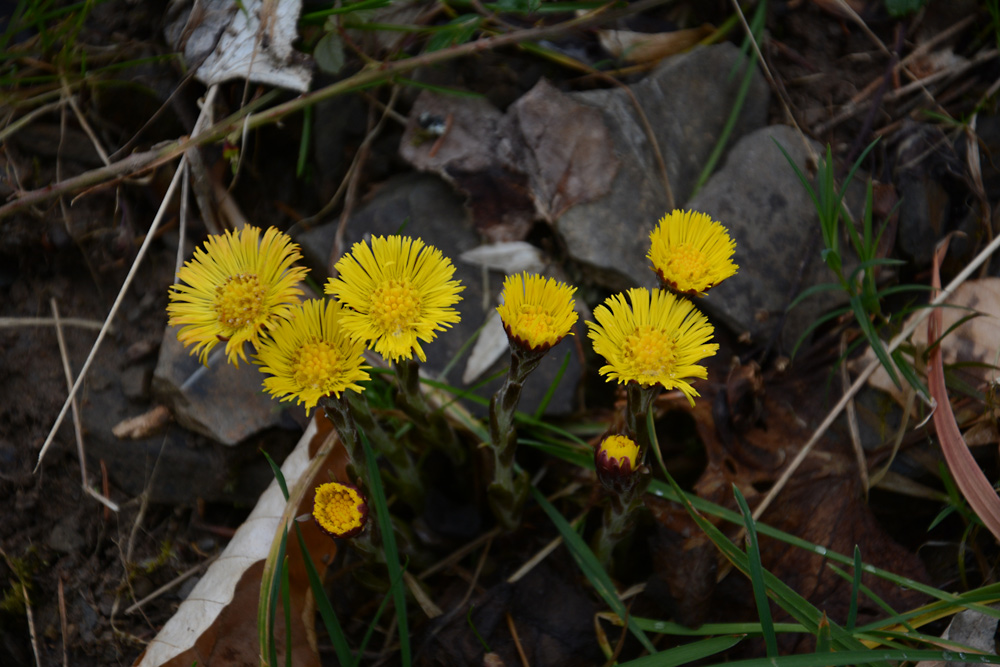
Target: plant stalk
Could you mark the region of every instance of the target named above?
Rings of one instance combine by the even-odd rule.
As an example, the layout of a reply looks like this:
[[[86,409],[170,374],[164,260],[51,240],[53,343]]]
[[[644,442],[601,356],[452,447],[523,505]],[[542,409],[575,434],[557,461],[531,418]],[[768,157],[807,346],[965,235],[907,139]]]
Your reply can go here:
[[[428,445],[443,450],[456,466],[463,463],[466,455],[457,436],[440,409],[432,407],[427,401],[420,387],[419,374],[419,364],[412,359],[394,362],[398,382],[399,392],[397,396],[397,404],[412,421],[416,430]]]

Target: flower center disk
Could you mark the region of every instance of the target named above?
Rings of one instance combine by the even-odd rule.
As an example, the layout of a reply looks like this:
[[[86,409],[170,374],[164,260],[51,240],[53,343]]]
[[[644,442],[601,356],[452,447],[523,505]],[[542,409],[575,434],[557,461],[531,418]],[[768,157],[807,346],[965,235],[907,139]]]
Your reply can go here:
[[[557,335],[553,323],[553,317],[545,308],[535,305],[525,305],[520,308],[515,319],[516,325],[516,333],[520,333],[522,337],[533,343],[541,342]]]
[[[216,288],[214,306],[219,323],[226,327],[237,329],[256,322],[264,313],[264,302],[266,294],[266,288],[260,284],[258,277],[253,274],[244,273],[230,277],[225,284]]]
[[[390,279],[379,285],[372,294],[371,304],[369,314],[376,326],[388,335],[399,336],[419,319],[421,306],[418,291],[406,280]]]
[[[334,379],[341,369],[341,356],[335,347],[324,341],[313,341],[305,344],[300,348],[292,365],[292,376],[294,381],[300,388],[321,390]]]
[[[625,361],[634,368],[637,374],[652,377],[670,375],[675,364],[676,350],[676,342],[671,335],[648,325],[641,325],[635,332],[628,336],[623,346],[622,351]]]
[[[667,264],[670,275],[685,279],[693,282],[703,276],[707,268],[707,262],[704,254],[700,249],[689,243],[683,243],[671,249]]]

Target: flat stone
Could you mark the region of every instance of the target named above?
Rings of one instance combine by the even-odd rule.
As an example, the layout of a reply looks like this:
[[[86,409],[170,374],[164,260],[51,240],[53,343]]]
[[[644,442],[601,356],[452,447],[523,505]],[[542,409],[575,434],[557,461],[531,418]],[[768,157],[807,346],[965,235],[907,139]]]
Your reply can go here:
[[[806,147],[798,133],[788,126],[769,126],[748,135],[732,148],[723,167],[689,203],[689,208],[709,214],[728,228],[737,245],[734,259],[740,268],[736,275],[713,289],[697,304],[738,332],[747,332],[759,340],[772,334],[784,310],[796,295],[792,293],[802,268],[800,290],[816,284],[834,282],[835,278],[821,258],[822,245],[817,214],[811,198],[775,142],[785,149],[803,173],[808,174]],[[808,298],[789,312],[782,331],[781,341],[787,353],[812,323],[831,308],[844,301],[843,293],[838,290],[818,293]],[[842,245],[845,266],[848,270],[854,260]],[[822,147],[816,142],[810,142],[817,155],[824,155]],[[857,186],[848,196],[849,204],[857,200]],[[851,210],[858,216],[862,208],[854,206]],[[862,179],[855,176],[855,185]],[[805,256],[812,249],[814,256]]]
[[[185,428],[204,435],[221,444],[234,445],[267,428],[279,425],[283,420],[284,407],[262,389],[263,376],[254,364],[241,361],[237,367],[227,363],[223,345],[217,346],[209,356],[208,365],[204,367],[177,339],[178,327],[168,327],[165,332],[152,382],[152,392],[158,401],[168,406],[179,424]]]
[[[148,390],[150,381],[151,373],[150,369],[142,365],[132,365],[123,370],[120,378],[122,391],[126,397],[132,400],[139,400],[148,398]]]
[[[58,552],[74,554],[84,547],[85,543],[84,537],[78,529],[79,518],[73,514],[72,516],[67,516],[54,525],[46,540],[47,545]]]
[[[622,164],[608,196],[568,208],[555,223],[573,258],[590,266],[592,278],[615,290],[637,285],[654,285],[655,279],[646,260],[650,234],[659,219],[670,210],[669,200],[648,135],[626,90],[615,88],[570,94],[577,101],[597,107],[602,113]],[[689,199],[698,177],[714,149],[737,98],[742,79],[745,60],[736,47],[728,43],[703,48],[665,60],[652,74],[630,88],[649,122],[662,155],[676,208]],[[766,122],[769,93],[762,75],[754,73],[740,114],[730,136],[729,145]]]
[[[423,372],[437,378],[450,363],[452,368],[445,379],[458,387],[470,349],[461,349],[483,324],[496,304],[496,297],[502,286],[504,275],[459,261],[459,255],[479,246],[481,241],[460,196],[436,175],[414,173],[398,177],[386,182],[373,200],[356,211],[348,221],[345,251],[354,243],[372,236],[401,233],[421,239],[440,250],[455,266],[455,278],[463,284],[462,299],[456,306],[461,315],[461,321],[450,329],[438,333],[435,340],[423,345],[428,360],[421,367]],[[526,383],[522,394],[521,409],[530,412],[539,404],[556,375],[573,340],[569,339],[553,349]],[[576,385],[582,373],[580,361],[574,353],[547,410],[548,414],[564,414],[573,411]],[[336,222],[303,233],[296,239],[302,246],[304,255],[318,258],[329,257],[336,229]],[[502,377],[476,389],[480,396],[488,397],[502,384]],[[506,366],[510,362],[506,354],[485,376]],[[483,412],[476,406],[468,404],[477,413]],[[582,329],[576,336],[585,335]]]

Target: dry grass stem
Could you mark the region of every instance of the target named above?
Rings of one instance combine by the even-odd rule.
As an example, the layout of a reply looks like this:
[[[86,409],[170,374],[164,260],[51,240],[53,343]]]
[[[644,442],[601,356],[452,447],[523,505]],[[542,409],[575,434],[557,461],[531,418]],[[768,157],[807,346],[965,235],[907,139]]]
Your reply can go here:
[[[0,317],[0,329],[5,328],[28,327],[50,327],[56,325],[56,319],[49,317]],[[81,318],[62,318],[59,321],[62,326],[80,328],[91,330],[101,330],[103,323],[100,321]],[[110,327],[109,331],[114,332],[114,327]]]
[[[846,403],[846,413],[850,437],[858,468],[861,485],[866,499],[869,493],[869,477],[866,459],[861,439],[856,407],[853,398]],[[846,363],[841,363],[840,367],[842,387],[846,392],[850,386],[850,379]],[[847,350],[847,331],[841,333],[840,342],[840,358],[846,358]]]
[[[62,662],[64,667],[69,667],[68,652],[67,644],[69,635],[64,592],[64,584],[61,575],[58,579],[57,594],[60,619],[62,654]]]
[[[37,472],[46,453],[53,442],[56,434],[61,426],[68,410],[86,375],[119,309],[127,291],[130,286],[164,216],[182,175],[184,157],[181,163],[177,168],[159,208],[128,273],[92,348],[75,382],[40,451],[34,472]]]
[[[857,393],[881,364],[878,360],[874,360],[861,372],[855,381],[825,418],[788,466],[765,497],[753,512],[753,519],[758,520],[774,499],[779,494],[822,436],[832,424],[847,404]],[[1000,246],[1000,235],[986,247],[930,302],[929,307],[922,310],[889,344],[887,350],[890,355],[927,319],[937,306],[946,301],[956,289],[970,277]]]
[[[490,541],[501,533],[501,528],[495,528],[481,535],[458,549],[443,559],[426,569],[416,577],[420,580],[424,580],[454,564],[476,549],[482,544]]]
[[[552,540],[507,579],[507,583],[514,584],[525,576],[535,567],[551,554],[563,541],[563,538],[560,536]],[[575,526],[586,517],[588,511],[584,511],[570,522],[570,526]]]
[[[217,558],[219,554],[216,554],[184,572],[162,586],[158,588],[140,600],[135,602],[124,610],[123,614],[128,615],[135,612],[145,605],[178,586],[186,580],[203,570],[213,563]]]
[[[530,664],[525,653],[518,635],[514,621],[510,613],[508,611],[505,615],[507,625],[513,639],[515,646],[523,667],[530,667]]]

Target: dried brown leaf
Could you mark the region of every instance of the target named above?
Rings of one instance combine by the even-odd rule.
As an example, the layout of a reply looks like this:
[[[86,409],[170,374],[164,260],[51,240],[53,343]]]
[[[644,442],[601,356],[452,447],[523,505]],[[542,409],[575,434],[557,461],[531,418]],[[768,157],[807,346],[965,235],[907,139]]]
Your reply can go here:
[[[598,30],[598,37],[603,48],[613,56],[631,63],[656,63],[664,58],[684,52],[692,48],[715,31],[715,27],[708,23],[698,27],[663,33],[641,33],[624,30]]]

